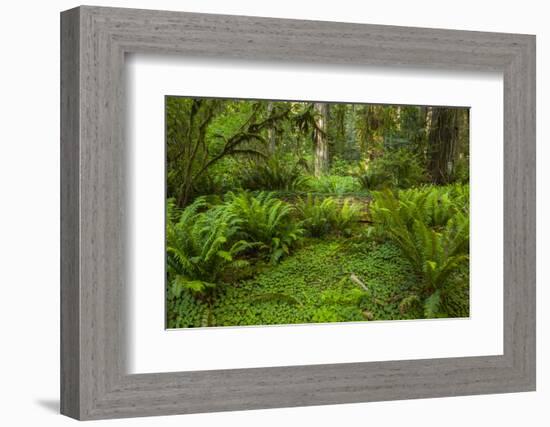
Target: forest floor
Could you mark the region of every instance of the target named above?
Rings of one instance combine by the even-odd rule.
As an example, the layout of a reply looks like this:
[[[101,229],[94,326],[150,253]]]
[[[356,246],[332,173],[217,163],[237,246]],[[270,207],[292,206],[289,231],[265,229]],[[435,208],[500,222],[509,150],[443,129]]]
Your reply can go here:
[[[230,326],[317,323],[374,320],[413,319],[421,316],[413,310],[403,314],[400,310],[400,302],[407,296],[415,293],[415,277],[408,263],[402,256],[398,248],[390,243],[359,242],[348,238],[306,239],[302,246],[277,265],[257,264],[248,273],[249,277],[221,287],[211,305],[190,300],[188,308],[179,313],[187,318],[179,320],[190,326]]]

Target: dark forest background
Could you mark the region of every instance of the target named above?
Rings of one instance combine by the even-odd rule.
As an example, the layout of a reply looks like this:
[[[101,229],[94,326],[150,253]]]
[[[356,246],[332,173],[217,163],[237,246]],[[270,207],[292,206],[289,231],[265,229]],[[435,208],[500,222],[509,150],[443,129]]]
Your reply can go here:
[[[452,108],[421,106],[400,106],[233,100],[166,97],[168,183],[168,197],[173,197],[181,208],[198,195],[219,193],[239,186],[246,188],[249,169],[253,169],[260,163],[290,162],[292,166],[303,168],[303,173],[319,178],[326,175],[363,177],[369,174],[389,175],[391,171],[384,171],[385,165],[376,165],[385,159],[391,169],[411,162],[411,173],[424,174],[417,180],[438,185],[467,180],[469,157],[469,110],[465,108]],[[362,187],[368,190],[391,182],[380,182],[369,186],[367,181]],[[236,168],[241,169],[242,174],[235,174]]]

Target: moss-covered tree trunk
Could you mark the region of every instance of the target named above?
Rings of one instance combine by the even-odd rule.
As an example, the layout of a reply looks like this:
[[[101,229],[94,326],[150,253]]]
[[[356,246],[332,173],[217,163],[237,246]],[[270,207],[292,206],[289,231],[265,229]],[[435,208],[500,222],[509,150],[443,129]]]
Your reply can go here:
[[[267,136],[269,147],[270,152],[273,153],[276,151],[276,145],[275,130],[273,124],[272,124],[268,127],[267,132]],[[271,101],[267,103],[267,117],[271,117],[273,113],[274,105]]]

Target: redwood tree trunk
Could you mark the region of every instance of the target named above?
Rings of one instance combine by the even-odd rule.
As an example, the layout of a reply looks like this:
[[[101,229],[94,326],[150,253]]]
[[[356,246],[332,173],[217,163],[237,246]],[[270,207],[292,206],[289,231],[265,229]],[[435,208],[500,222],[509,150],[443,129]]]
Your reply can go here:
[[[434,108],[432,111],[431,123],[428,141],[428,146],[429,168],[434,182],[438,184],[444,184],[449,182],[453,175],[455,163],[457,157],[459,141],[459,113],[458,109],[446,108]]]
[[[321,176],[327,172],[329,164],[329,153],[327,133],[328,108],[328,104],[324,103],[315,103],[314,106],[316,113],[316,128],[314,132],[314,143],[315,153],[314,172],[317,177]]]

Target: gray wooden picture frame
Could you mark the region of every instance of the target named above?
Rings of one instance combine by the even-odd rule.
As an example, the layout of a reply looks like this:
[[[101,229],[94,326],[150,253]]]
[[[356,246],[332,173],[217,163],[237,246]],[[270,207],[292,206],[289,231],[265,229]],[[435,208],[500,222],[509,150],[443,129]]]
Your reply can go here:
[[[527,391],[535,389],[535,36],[234,16],[82,6],[61,13],[61,413],[81,420],[374,401]],[[125,280],[127,276],[125,206],[126,191],[124,121],[124,62],[126,53],[157,53],[206,57],[255,59],[325,64],[407,66],[457,70],[490,70],[504,73],[504,318],[503,355],[455,358],[145,374],[126,374]]]

